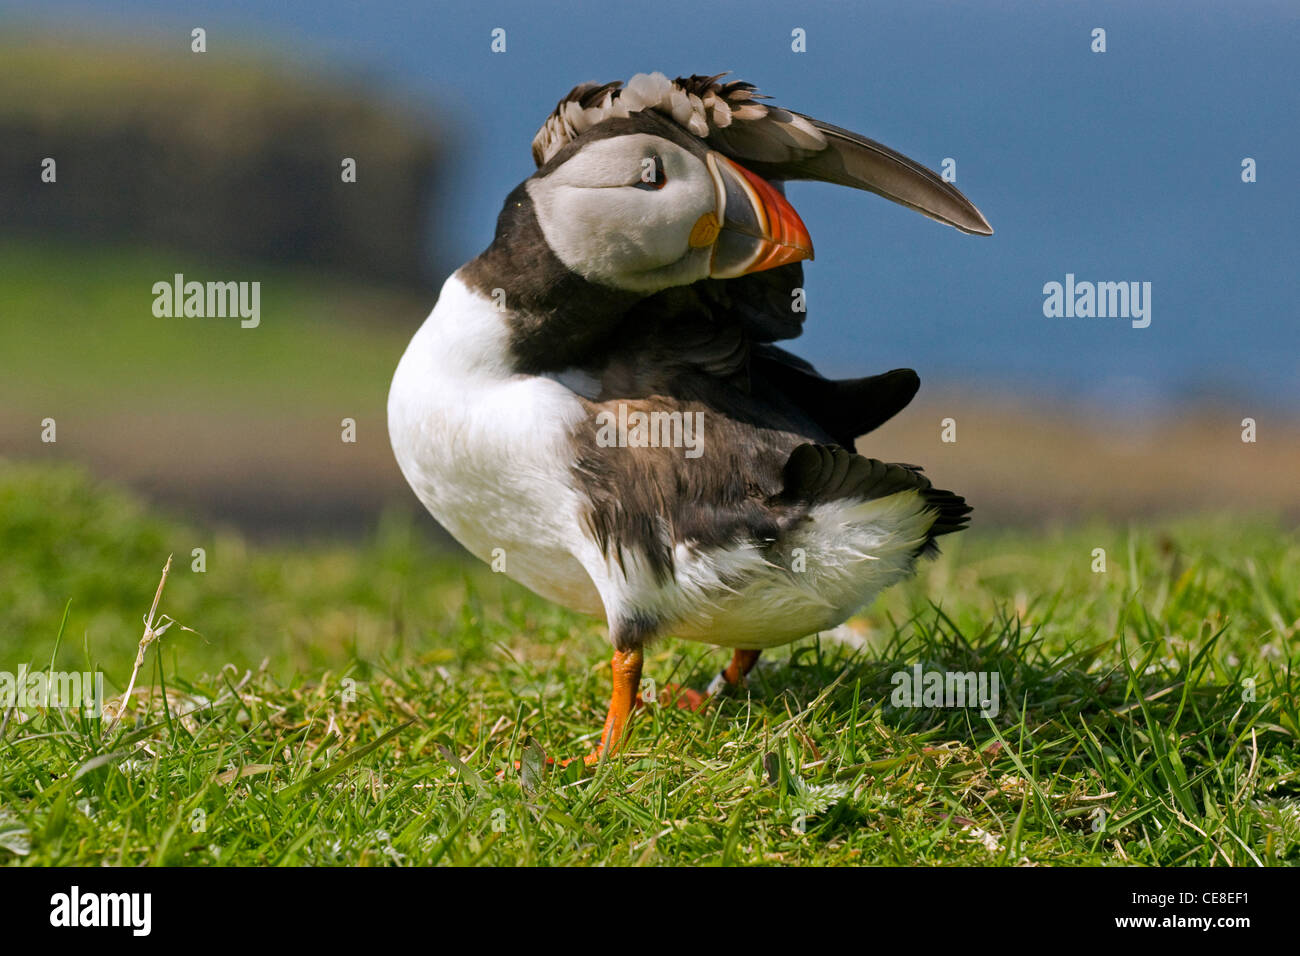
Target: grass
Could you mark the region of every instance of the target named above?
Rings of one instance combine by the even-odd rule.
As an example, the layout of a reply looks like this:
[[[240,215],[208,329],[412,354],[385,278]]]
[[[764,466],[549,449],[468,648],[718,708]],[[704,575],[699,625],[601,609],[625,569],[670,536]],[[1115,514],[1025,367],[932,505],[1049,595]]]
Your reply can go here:
[[[749,688],[696,714],[650,705],[637,714],[626,752],[593,771],[545,769],[542,756],[585,753],[600,723],[610,680],[602,625],[550,605],[489,570],[440,553],[403,519],[390,517],[362,544],[261,545],[166,519],[74,470],[0,463],[0,669],[104,669],[111,694],[124,690],[164,559],[177,555],[159,610],[180,622],[151,646],[125,719],[118,724],[58,708],[10,713],[0,740],[0,861],[11,865],[662,864],[1280,865],[1300,862],[1300,712],[1291,662],[1300,614],[1300,541],[1276,523],[1223,516],[1126,529],[1103,524],[1003,535],[977,525],[912,581],[889,592],[845,629],[766,655]],[[892,675],[920,663],[929,670],[997,672],[1002,709],[989,720],[972,709],[894,707]],[[722,651],[668,640],[647,652],[647,676],[701,687],[725,660]],[[205,547],[206,571],[192,571],[192,548]],[[1094,548],[1106,549],[1106,572],[1093,572]]]

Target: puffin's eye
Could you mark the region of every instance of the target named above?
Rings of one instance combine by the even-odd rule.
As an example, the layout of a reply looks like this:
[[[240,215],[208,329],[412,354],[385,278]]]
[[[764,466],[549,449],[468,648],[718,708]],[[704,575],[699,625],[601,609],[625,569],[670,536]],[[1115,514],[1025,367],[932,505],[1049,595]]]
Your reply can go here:
[[[637,188],[648,190],[658,190],[663,188],[667,181],[662,161],[659,155],[641,159],[641,172],[639,181],[632,184]]]

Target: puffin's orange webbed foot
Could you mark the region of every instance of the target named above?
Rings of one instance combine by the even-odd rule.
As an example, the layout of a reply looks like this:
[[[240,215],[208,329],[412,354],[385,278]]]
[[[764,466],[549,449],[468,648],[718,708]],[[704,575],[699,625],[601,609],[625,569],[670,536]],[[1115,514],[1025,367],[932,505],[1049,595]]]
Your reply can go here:
[[[709,701],[725,688],[743,685],[748,674],[755,665],[761,653],[759,650],[737,650],[733,652],[732,660],[710,683],[704,693],[673,684],[666,685],[660,696],[660,703],[665,706],[674,705],[678,708],[698,712],[702,710]]]
[[[659,703],[663,706],[673,706],[679,709],[687,710],[698,713],[704,709],[712,695],[708,693],[703,693],[681,685],[673,684],[666,684],[659,695]]]

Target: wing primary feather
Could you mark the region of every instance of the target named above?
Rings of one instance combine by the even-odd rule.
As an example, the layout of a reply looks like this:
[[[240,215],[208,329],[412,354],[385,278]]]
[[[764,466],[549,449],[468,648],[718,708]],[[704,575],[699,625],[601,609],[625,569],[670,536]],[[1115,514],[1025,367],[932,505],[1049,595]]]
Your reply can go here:
[[[932,171],[898,152],[875,141],[822,121],[803,117],[826,136],[828,148],[793,164],[791,168],[796,174],[786,178],[808,178],[868,190],[969,234],[991,236],[993,229],[978,209],[954,186]]]

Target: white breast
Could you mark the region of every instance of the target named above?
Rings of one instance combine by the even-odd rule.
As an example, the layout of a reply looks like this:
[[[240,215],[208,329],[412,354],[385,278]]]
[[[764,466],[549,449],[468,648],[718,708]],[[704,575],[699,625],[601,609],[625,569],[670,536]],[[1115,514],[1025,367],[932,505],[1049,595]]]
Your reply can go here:
[[[585,413],[574,392],[552,379],[515,373],[509,366],[507,316],[454,275],[446,281],[436,307],[410,343],[397,368],[389,393],[388,412],[390,439],[401,471],[424,506],[471,553],[495,566],[548,599],[585,613],[604,614],[600,596],[576,555],[591,546],[580,537],[580,499],[569,477],[571,458],[567,435]]]

